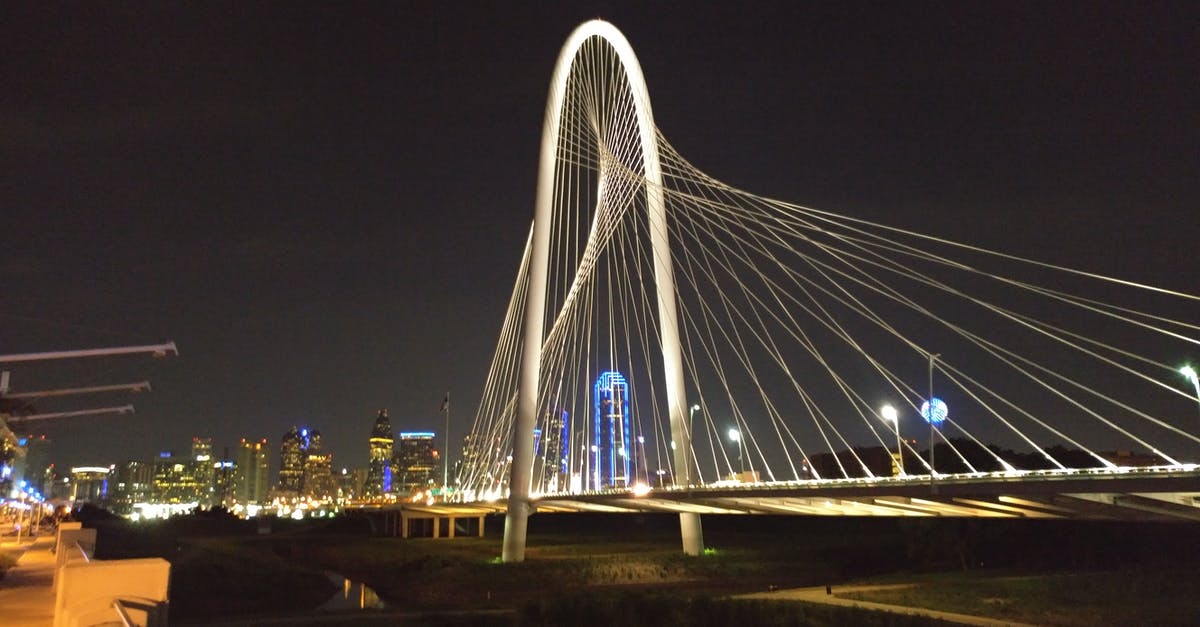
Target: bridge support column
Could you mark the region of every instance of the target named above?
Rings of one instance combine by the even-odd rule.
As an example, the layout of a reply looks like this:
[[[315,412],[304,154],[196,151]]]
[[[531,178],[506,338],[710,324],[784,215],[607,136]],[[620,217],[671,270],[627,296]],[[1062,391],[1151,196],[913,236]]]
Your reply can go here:
[[[504,536],[502,548],[502,561],[506,563],[524,561],[524,556],[527,532],[528,506],[525,502],[516,503],[510,498],[505,521]]]
[[[683,551],[687,555],[696,556],[702,554],[704,549],[703,536],[700,515],[695,513],[681,513],[679,516]]]

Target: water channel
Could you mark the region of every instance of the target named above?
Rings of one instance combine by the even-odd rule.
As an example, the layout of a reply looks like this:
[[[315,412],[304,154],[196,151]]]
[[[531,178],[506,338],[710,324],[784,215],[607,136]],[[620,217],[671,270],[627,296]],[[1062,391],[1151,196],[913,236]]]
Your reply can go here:
[[[317,608],[318,611],[338,611],[362,609],[384,609],[385,604],[373,589],[361,582],[353,581],[335,572],[326,571],[326,575],[329,579],[339,589],[326,602]]]

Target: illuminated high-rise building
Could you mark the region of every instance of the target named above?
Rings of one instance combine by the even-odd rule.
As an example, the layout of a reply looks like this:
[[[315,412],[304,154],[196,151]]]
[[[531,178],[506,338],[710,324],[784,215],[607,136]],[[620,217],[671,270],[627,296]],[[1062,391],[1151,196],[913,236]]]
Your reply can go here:
[[[108,467],[98,466],[86,466],[71,468],[71,494],[70,499],[77,504],[87,503],[100,504],[105,502],[109,495],[109,480],[112,469]]]
[[[233,491],[235,501],[244,505],[253,504],[264,504],[268,502],[269,471],[269,452],[267,439],[251,442],[243,438],[240,442],[234,467]]]
[[[361,498],[363,486],[366,480],[367,468],[356,468],[354,469],[342,468],[339,473],[334,473],[334,479],[337,484],[340,498],[344,500],[353,500]]]
[[[0,413],[0,498],[7,498],[15,485],[19,485],[20,477],[18,469],[25,452],[17,437],[10,429],[5,420],[5,414]]]
[[[320,500],[333,499],[338,491],[332,475],[332,454],[322,452],[320,431],[312,430],[309,434],[304,453],[304,460],[302,490],[305,496]]]
[[[12,471],[12,478],[18,482],[23,479],[28,486],[40,494],[47,495],[51,477],[50,468],[50,449],[51,441],[44,434],[38,435],[29,434],[18,439],[18,445],[24,448],[24,456],[17,455]],[[8,491],[0,491],[0,496],[8,494]],[[0,470],[0,476],[4,471]]]
[[[213,506],[218,505],[228,508],[235,502],[234,491],[234,481],[236,477],[235,461],[229,458],[228,447],[224,447],[221,458],[212,460],[213,476],[213,490],[210,501]]]
[[[609,371],[601,374],[595,382],[593,393],[594,419],[591,456],[592,488],[623,487],[629,486],[632,451],[631,447],[628,384],[619,372]]]
[[[180,504],[199,503],[202,490],[196,478],[195,461],[192,457],[178,456],[169,451],[161,452],[154,465],[152,500],[158,503]]]
[[[304,452],[307,447],[308,428],[300,429],[294,426],[281,438],[280,453],[279,488],[282,492],[295,496],[299,494],[303,488],[304,468]]]
[[[202,438],[194,435],[192,442],[191,449],[193,458],[204,461],[210,459],[212,455],[212,438],[208,437]]]
[[[211,505],[217,502],[215,498],[215,482],[216,470],[212,453],[212,437],[202,438],[194,435],[191,446],[191,462],[189,466],[198,487],[198,502],[203,505]]]
[[[536,450],[536,459],[535,466],[540,471],[535,477],[535,481],[541,481],[541,490],[550,493],[564,491],[567,487],[567,455],[569,416],[567,410],[551,410],[546,414]]]
[[[114,472],[115,476],[115,484],[110,491],[110,499],[114,513],[127,514],[133,511],[133,504],[150,502],[153,495],[154,465],[141,461],[130,460],[117,465]]]
[[[392,472],[393,440],[392,430],[386,409],[380,409],[369,438],[369,458],[365,482],[362,487],[363,497],[379,497],[391,491]]]
[[[397,487],[394,491],[405,493],[428,487],[430,480],[434,478],[435,471],[440,469],[440,454],[435,445],[435,432],[402,432],[396,440],[393,458],[394,472],[394,480]]]

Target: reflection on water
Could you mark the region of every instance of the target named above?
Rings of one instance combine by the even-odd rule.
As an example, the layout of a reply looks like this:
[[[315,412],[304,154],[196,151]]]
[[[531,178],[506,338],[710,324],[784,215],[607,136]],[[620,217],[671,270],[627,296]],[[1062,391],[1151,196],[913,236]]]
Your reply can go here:
[[[384,603],[378,596],[375,591],[361,582],[354,582],[337,573],[326,571],[326,575],[332,583],[339,587],[338,591],[333,594],[330,599],[316,609],[320,610],[380,609],[385,607]]]

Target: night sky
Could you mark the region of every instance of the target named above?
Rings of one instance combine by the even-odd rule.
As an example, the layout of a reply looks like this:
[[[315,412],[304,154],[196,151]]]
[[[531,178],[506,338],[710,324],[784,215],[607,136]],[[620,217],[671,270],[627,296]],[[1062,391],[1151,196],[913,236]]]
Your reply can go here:
[[[109,463],[187,449],[192,435],[213,436],[217,451],[243,437],[277,441],[294,424],[321,429],[336,467],[364,465],[375,411],[386,406],[397,430],[442,430],[438,405],[450,390],[456,443],[470,426],[532,216],[537,151],[548,80],[561,42],[580,21],[602,16],[624,31],[642,62],[659,127],[684,156],[718,179],[759,194],[1191,293],[1200,292],[1195,242],[1200,238],[1200,11],[1195,3],[573,3],[567,7],[522,3],[70,3],[25,2],[0,7],[0,354],[177,341],[179,359],[122,358],[10,367],[14,391],[151,379],[154,392],[43,402],[43,412],[134,402],[136,415],[38,422],[53,441],[58,465]]]

